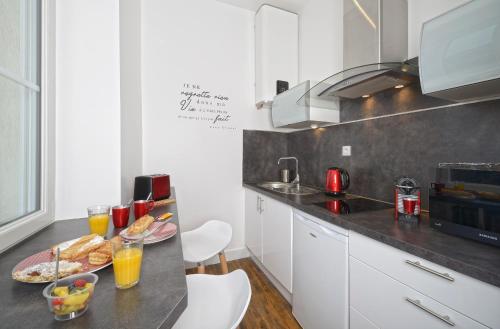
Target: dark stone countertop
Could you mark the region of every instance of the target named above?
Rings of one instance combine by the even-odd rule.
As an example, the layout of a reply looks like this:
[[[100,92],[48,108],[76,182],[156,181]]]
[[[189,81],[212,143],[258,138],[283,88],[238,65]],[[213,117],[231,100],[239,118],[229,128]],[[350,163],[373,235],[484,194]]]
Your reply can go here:
[[[87,218],[73,220],[57,221],[31,237],[0,254],[0,319],[2,328],[91,328],[95,329],[128,328],[171,328],[187,305],[187,290],[180,234],[159,243],[144,246],[141,279],[137,286],[124,290],[115,289],[113,269],[112,265],[95,273],[99,276],[93,297],[85,314],[73,320],[60,322],[55,320],[49,311],[46,299],[42,295],[42,291],[46,284],[30,284],[18,282],[11,279],[11,271],[18,262],[35,253],[48,248],[57,243],[77,237],[88,233]],[[151,211],[152,216],[166,212],[171,212],[175,215],[172,221],[179,227],[179,221],[176,204],[160,207]],[[110,219],[108,236],[117,234]],[[171,197],[176,198],[174,193]]]
[[[243,186],[291,206],[313,216],[332,224],[351,230],[427,260],[495,286],[500,287],[500,249],[473,241],[445,234],[430,227],[428,214],[423,213],[418,224],[394,220],[394,209],[361,212],[347,215],[335,215],[325,209],[313,204],[323,201],[332,199],[322,193],[305,196],[287,195],[264,189],[252,183],[244,183]]]

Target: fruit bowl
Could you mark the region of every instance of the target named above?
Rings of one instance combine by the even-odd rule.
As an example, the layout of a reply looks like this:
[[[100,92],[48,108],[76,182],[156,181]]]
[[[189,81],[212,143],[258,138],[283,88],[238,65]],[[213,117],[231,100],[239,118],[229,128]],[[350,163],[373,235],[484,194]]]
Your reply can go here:
[[[82,274],[77,274],[59,280],[57,287],[56,288],[54,282],[43,289],[43,296],[47,299],[49,311],[53,313],[56,320],[64,321],[72,319],[84,314],[92,297],[94,291],[94,287],[98,280],[98,276],[92,273],[86,273]]]

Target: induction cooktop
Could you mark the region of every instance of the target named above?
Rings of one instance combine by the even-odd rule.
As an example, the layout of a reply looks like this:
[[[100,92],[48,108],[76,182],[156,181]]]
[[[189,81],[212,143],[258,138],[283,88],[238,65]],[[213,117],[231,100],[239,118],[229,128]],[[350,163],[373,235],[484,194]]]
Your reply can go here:
[[[389,209],[393,207],[392,205],[382,202],[372,200],[364,198],[352,198],[348,199],[338,199],[315,203],[315,205],[319,206],[326,209],[335,214],[343,214],[343,215],[362,212]]]

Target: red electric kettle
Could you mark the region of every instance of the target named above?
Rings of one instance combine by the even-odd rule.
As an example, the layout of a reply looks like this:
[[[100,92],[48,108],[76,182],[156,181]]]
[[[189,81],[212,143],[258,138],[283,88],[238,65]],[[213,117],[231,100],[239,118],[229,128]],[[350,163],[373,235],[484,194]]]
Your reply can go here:
[[[343,194],[344,192],[349,186],[350,181],[348,172],[344,169],[336,167],[332,167],[327,170],[326,175],[326,195],[337,196]]]

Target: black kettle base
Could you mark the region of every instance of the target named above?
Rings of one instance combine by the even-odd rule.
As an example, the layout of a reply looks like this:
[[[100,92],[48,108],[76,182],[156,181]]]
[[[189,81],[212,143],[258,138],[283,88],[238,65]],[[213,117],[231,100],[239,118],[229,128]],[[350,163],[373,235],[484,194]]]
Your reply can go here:
[[[324,193],[328,196],[337,197],[346,195],[345,194],[345,192],[335,192],[327,191]]]

